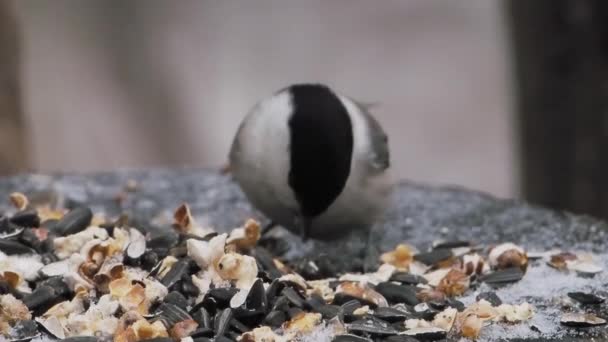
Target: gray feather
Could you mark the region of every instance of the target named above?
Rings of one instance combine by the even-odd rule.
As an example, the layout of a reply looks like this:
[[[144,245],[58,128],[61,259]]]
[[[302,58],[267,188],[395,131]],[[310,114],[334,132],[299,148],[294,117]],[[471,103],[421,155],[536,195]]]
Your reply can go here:
[[[371,164],[373,168],[383,172],[390,167],[390,155],[388,143],[388,137],[381,126],[368,110],[368,106],[356,102],[361,110],[369,128],[370,137],[372,150],[370,151],[371,155]]]

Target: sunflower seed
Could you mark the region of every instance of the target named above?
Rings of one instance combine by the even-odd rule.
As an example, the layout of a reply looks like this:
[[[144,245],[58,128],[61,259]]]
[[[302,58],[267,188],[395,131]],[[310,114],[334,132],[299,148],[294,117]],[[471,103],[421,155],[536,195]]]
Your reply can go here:
[[[184,274],[187,274],[190,264],[191,259],[187,258],[183,258],[176,262],[167,273],[161,280],[161,282],[165,287],[170,288],[174,285],[181,279]]]
[[[429,328],[417,328],[408,330],[399,334],[402,335],[411,336],[419,340],[431,341],[435,341],[445,339],[447,334],[445,330],[438,328],[431,327]]]
[[[588,305],[599,304],[603,303],[605,300],[605,298],[600,297],[593,294],[580,292],[571,292],[567,294],[571,298],[577,301],[582,304]]]
[[[391,307],[381,307],[383,308],[378,308],[374,310],[373,316],[383,320],[390,323],[403,322],[408,318],[412,318],[412,315],[398,309]]]
[[[396,272],[391,276],[390,281],[397,282],[401,283],[405,285],[409,285],[426,284],[427,280],[423,277],[418,275],[414,275],[406,272]]]
[[[8,255],[32,254],[36,253],[35,250],[17,241],[13,240],[4,239],[0,239],[0,251],[5,254]]]
[[[381,320],[371,317],[359,320],[346,325],[348,331],[351,332],[364,333],[368,333],[374,335],[395,335],[399,332],[397,330],[387,323]]]
[[[561,316],[560,324],[571,327],[580,327],[578,328],[590,327],[604,325],[608,322],[606,320],[596,316],[592,314],[572,313],[568,313]]]
[[[223,336],[226,332],[229,326],[231,320],[233,316],[232,309],[228,308],[217,313],[214,320],[214,325],[215,337]]]
[[[501,305],[502,301],[495,292],[483,292],[479,294],[478,294],[476,298],[477,301],[484,300],[488,301],[491,305],[496,307]]]
[[[211,317],[209,313],[204,307],[200,307],[194,314],[192,314],[193,319],[198,323],[200,324],[198,325],[205,328],[212,329],[213,328],[211,320]]]
[[[278,327],[282,325],[286,320],[287,322],[287,318],[286,314],[282,311],[275,310],[273,311],[272,311],[265,317],[264,322],[270,326],[273,327]]]
[[[159,318],[168,330],[176,324],[180,322],[193,319],[186,311],[185,311],[179,307],[173,304],[167,303],[162,303],[157,310],[161,312]]]
[[[293,288],[289,287],[285,287],[281,293],[284,296],[294,305],[299,308],[303,308],[305,305],[305,303],[303,299]]]
[[[188,302],[186,298],[180,293],[176,291],[172,291],[165,296],[164,301],[164,302],[175,305],[183,310],[187,310]]]
[[[440,248],[442,249],[436,249],[432,251],[418,254],[414,255],[414,260],[421,262],[426,265],[435,265],[443,261],[450,259],[454,255],[450,249]]]
[[[91,209],[84,207],[76,207],[70,211],[65,215],[56,223],[55,228],[60,234],[60,235],[65,236],[78,233],[86,228],[90,225],[93,215]]]
[[[411,286],[399,285],[389,282],[383,282],[385,283],[380,283],[376,286],[375,290],[384,296],[389,302],[394,303],[404,303],[412,306],[417,305],[419,301],[416,296],[416,292],[415,288]]]
[[[30,210],[25,210],[17,212],[9,219],[10,222],[18,226],[23,227],[34,228],[40,226],[40,219],[36,210],[34,209],[28,209]]]
[[[347,334],[343,334],[345,335],[339,335],[335,336],[332,340],[332,342],[373,342],[373,340],[368,338],[362,337],[355,335]]]
[[[497,286],[509,283],[516,282],[522,279],[525,273],[518,267],[512,267],[505,269],[496,271],[487,275],[480,277],[480,281],[484,282],[488,284]]]

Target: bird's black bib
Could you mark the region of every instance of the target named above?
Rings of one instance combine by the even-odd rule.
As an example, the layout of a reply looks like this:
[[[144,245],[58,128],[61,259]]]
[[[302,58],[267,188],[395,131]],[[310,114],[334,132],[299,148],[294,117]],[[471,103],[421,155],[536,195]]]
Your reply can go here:
[[[288,88],[292,98],[293,112],[289,121],[289,126],[291,135],[290,144],[291,159],[288,180],[289,185],[294,192],[303,216],[311,218],[322,214],[342,192],[349,176],[353,151],[353,134],[352,123],[347,111],[340,99],[327,87],[320,85],[296,85]]]

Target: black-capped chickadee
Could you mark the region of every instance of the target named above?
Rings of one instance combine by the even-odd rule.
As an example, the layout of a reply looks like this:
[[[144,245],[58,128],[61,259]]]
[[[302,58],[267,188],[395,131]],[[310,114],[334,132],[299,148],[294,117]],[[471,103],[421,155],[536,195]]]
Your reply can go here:
[[[388,206],[392,185],[388,170],[390,165],[388,142],[385,132],[364,106],[319,84],[296,84],[283,89],[255,105],[242,122],[232,144],[230,155],[230,168],[235,179],[251,203],[271,220],[293,232],[299,233],[303,239],[311,238],[325,240],[338,238],[355,230],[369,229]]]

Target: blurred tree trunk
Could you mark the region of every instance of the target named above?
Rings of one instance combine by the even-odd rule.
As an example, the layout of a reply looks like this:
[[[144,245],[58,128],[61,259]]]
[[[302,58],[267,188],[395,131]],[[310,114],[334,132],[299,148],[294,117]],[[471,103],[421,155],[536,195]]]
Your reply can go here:
[[[0,0],[0,175],[22,171],[27,167],[26,142],[24,131],[19,77],[20,69],[19,33],[16,20],[11,1],[7,0]]]
[[[506,6],[514,50],[520,136],[520,150],[522,158],[522,192],[528,201],[557,208],[608,218],[608,2],[604,0],[506,0]]]

